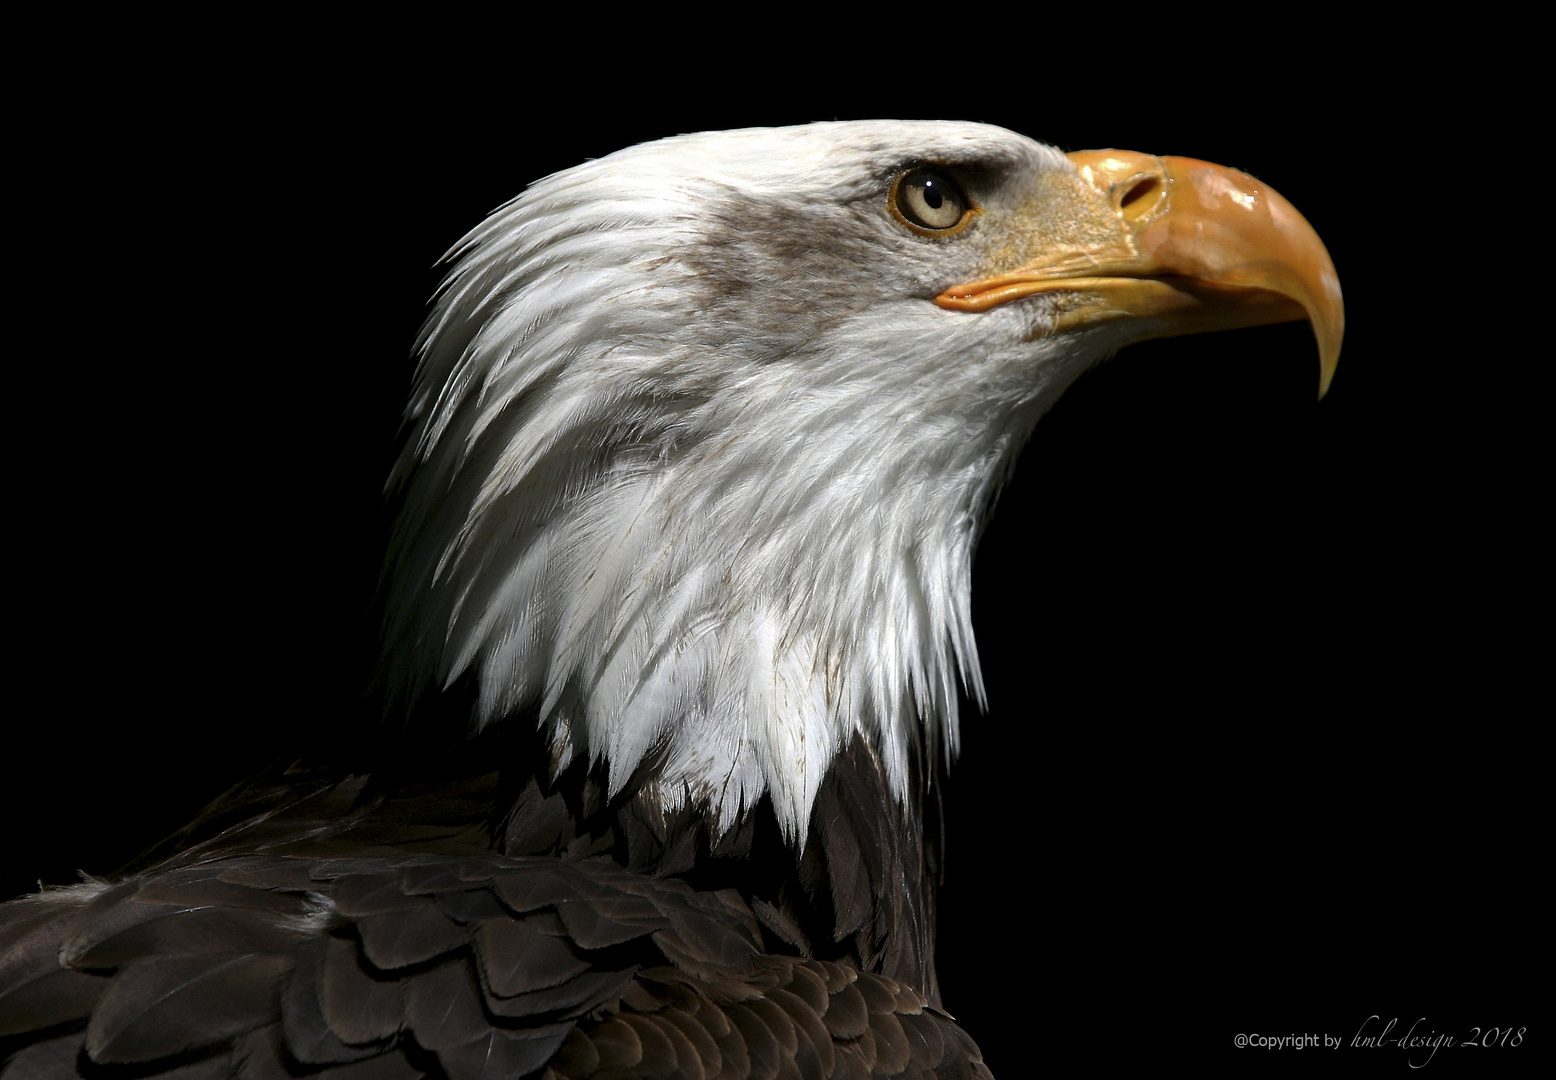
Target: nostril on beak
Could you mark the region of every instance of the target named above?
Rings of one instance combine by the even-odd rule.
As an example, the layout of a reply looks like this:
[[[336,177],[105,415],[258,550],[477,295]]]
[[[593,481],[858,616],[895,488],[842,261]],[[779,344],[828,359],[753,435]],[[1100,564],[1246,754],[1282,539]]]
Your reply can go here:
[[[1158,183],[1157,178],[1153,177],[1143,177],[1135,180],[1126,192],[1120,202],[1121,208],[1126,208],[1139,199],[1150,193]]]
[[[1125,182],[1115,185],[1113,190],[1120,212],[1129,220],[1137,220],[1147,214],[1156,206],[1164,189],[1162,178],[1155,175],[1146,174],[1131,177]]]

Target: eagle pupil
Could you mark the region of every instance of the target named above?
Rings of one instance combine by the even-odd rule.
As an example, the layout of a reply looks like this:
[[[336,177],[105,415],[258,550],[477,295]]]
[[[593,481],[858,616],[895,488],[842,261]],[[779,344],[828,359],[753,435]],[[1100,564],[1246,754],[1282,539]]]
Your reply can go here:
[[[933,181],[926,181],[923,195],[925,203],[932,209],[939,209],[942,205],[943,201],[943,197],[935,187]]]

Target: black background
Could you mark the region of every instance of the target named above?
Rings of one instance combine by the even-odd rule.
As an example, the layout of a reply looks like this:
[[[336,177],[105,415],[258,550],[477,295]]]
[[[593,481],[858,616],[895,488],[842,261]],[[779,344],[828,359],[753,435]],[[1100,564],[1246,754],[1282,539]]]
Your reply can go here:
[[[43,92],[29,110],[25,173],[36,185],[15,253],[28,282],[13,293],[13,679],[5,766],[5,895],[113,870],[256,766],[354,709],[373,644],[368,617],[386,528],[380,498],[412,369],[408,353],[447,247],[530,180],[632,143],[684,131],[879,116],[988,120],[1068,149],[1112,146],[1213,159],[1267,179],[1305,213],[1331,249],[1348,301],[1347,343],[1330,397],[1315,405],[1316,353],[1307,327],[1294,325],[1137,345],[1084,378],[1041,424],[979,552],[973,596],[990,709],[964,721],[964,754],[947,787],[951,841],[938,953],[945,999],[1004,1077],[1072,1057],[1404,1076],[1403,1051],[1233,1049],[1235,1034],[1353,1036],[1370,1015],[1465,1039],[1478,1027],[1528,1026],[1523,1048],[1438,1050],[1431,1069],[1494,1072],[1531,1062],[1550,1031],[1528,985],[1550,960],[1532,876],[1549,831],[1535,827],[1537,599],[1529,541],[1535,430],[1507,304],[1485,272],[1519,223],[1493,137],[1442,128],[1454,97],[1426,62],[1316,38],[1234,53],[1166,39],[1106,50],[1037,24],[925,47],[891,18],[855,44],[621,42],[604,52],[585,29],[456,27],[458,47],[396,35],[226,30],[195,56],[121,57],[92,71],[81,99]]]

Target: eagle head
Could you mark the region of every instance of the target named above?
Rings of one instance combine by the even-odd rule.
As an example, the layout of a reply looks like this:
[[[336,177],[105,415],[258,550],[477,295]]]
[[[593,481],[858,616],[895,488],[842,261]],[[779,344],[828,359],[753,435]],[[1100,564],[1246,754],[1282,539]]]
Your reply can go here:
[[[868,741],[899,800],[906,796],[913,755],[956,749],[958,684],[983,697],[970,619],[970,575],[977,536],[1034,423],[1081,372],[1128,343],[1155,336],[1308,317],[1316,327],[1326,387],[1338,353],[1343,314],[1334,269],[1311,227],[1276,193],[1246,175],[1201,162],[1111,151],[1068,155],[996,127],[953,122],[847,122],[679,136],[625,150],[538,181],[466,236],[419,339],[420,367],[394,483],[404,501],[390,552],[386,666],[401,701],[468,675],[478,686],[477,725],[533,710],[560,768],[582,756],[606,768],[616,790],[652,762],[648,794],[666,809],[701,808],[721,830],[767,795],[787,836],[803,845],[812,802],[829,762],[853,739]]]

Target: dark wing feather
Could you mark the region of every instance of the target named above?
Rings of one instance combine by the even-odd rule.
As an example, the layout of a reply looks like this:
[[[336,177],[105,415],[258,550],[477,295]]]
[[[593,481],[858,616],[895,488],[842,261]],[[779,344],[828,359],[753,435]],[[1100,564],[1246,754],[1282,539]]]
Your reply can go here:
[[[292,965],[284,954],[254,954],[208,954],[152,956],[128,965],[114,978],[92,1012],[85,1043],[89,1057],[98,1062],[147,1062],[188,1053],[247,1033],[277,1015],[280,978]]]
[[[404,987],[400,980],[380,976],[371,971],[354,942],[344,937],[330,936],[327,941],[325,963],[319,988],[322,1011],[328,1026],[343,1043],[356,1045],[385,1044],[396,1036],[404,1025],[406,1008]]]
[[[476,956],[481,966],[484,982],[495,996],[506,998],[556,987],[588,971],[592,966],[568,942],[560,919],[545,913],[538,913],[526,919],[494,918],[482,922],[475,935]]]
[[[111,1077],[114,1063],[142,1076],[403,1078],[589,1077],[982,1076],[970,1039],[908,987],[837,963],[762,955],[760,923],[733,892],[698,892],[684,882],[634,873],[602,857],[571,863],[549,856],[396,856],[317,859],[247,855],[144,875],[113,886],[61,890],[0,908],[0,991],[11,1076]]]

